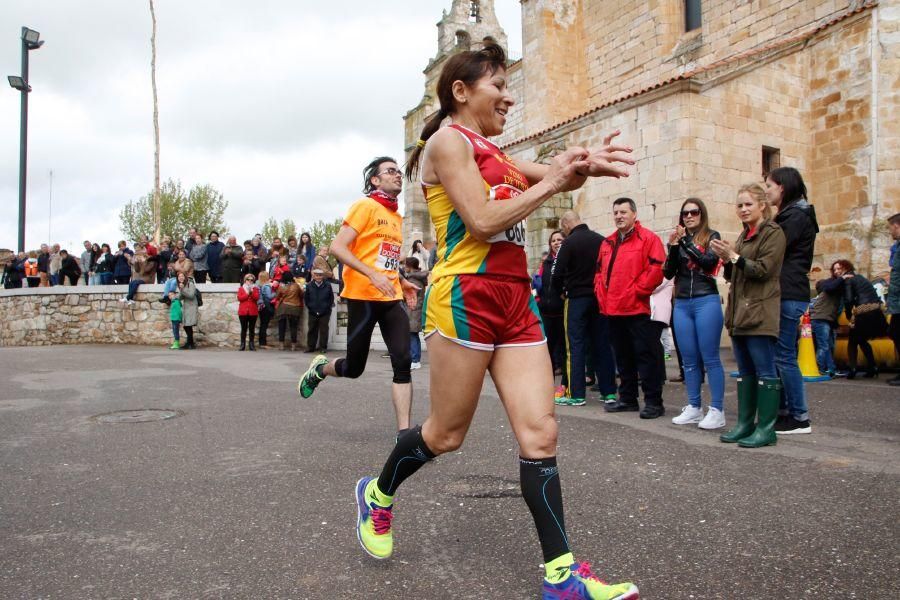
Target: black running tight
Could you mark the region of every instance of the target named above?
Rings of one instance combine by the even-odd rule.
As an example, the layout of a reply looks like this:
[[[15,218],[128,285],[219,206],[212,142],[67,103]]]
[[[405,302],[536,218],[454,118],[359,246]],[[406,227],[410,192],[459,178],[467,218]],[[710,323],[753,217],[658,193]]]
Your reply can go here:
[[[364,372],[369,354],[371,339],[376,322],[379,326],[389,353],[394,373],[393,382],[400,384],[411,383],[411,369],[409,323],[409,317],[399,301],[366,301],[347,299],[348,331],[346,357],[336,360],[335,369],[339,377],[357,378]]]

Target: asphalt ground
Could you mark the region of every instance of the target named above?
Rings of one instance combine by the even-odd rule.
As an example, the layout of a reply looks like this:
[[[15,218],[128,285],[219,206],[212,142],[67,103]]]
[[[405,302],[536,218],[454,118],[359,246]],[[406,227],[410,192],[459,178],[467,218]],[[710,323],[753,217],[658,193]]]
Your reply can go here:
[[[326,380],[309,401],[298,398],[294,384],[310,357],[300,353],[199,350],[183,352],[132,346],[0,348],[0,598],[104,598],[513,599],[538,597],[542,572],[540,551],[530,516],[519,494],[517,448],[490,380],[462,451],[438,458],[403,485],[395,502],[395,556],[378,562],[362,553],[355,536],[354,482],[363,474],[377,474],[394,441],[394,419],[389,398],[391,372],[388,361],[373,352],[367,372],[359,380]],[[561,408],[559,458],[569,536],[576,554],[605,579],[638,583],[644,599],[900,598],[900,391],[877,380],[807,384],[814,435],[782,437],[776,446],[752,451],[717,442],[718,433],[670,423],[685,399],[682,385],[666,385],[667,417],[641,422],[636,413],[606,414],[595,396],[586,406]],[[133,409],[172,409],[181,415],[163,422],[102,423],[97,415]],[[422,422],[428,407],[428,362],[415,376],[415,421]],[[736,404],[732,379],[725,405],[731,423]]]

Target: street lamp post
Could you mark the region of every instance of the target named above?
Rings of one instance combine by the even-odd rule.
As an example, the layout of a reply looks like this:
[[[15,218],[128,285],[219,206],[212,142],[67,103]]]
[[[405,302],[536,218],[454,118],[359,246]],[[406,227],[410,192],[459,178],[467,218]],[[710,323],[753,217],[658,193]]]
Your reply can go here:
[[[19,194],[18,250],[21,252],[25,251],[25,221],[26,205],[27,139],[28,94],[32,89],[28,82],[29,78],[29,51],[40,48],[44,42],[40,40],[40,33],[23,26],[21,38],[22,42],[22,57],[21,76],[8,76],[9,85],[21,92],[20,143]]]

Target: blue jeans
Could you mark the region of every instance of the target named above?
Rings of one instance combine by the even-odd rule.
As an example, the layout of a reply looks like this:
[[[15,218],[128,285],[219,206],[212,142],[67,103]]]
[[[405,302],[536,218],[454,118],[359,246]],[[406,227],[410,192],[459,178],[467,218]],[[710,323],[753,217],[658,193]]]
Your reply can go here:
[[[616,362],[610,341],[609,324],[607,318],[600,313],[595,295],[565,299],[564,320],[566,340],[567,360],[561,384],[568,387],[571,398],[586,398],[585,382],[586,362],[589,355],[593,364],[587,366],[587,372],[595,374],[600,393],[605,396],[615,394],[617,390],[615,376]]]
[[[162,293],[162,298],[168,297],[169,293],[174,293],[177,289],[177,278],[172,278],[166,279],[164,286],[163,295]]]
[[[421,363],[421,341],[419,332],[410,332],[410,348],[411,362],[417,363]]]
[[[816,360],[819,371],[823,374],[835,372],[837,369],[833,357],[835,338],[835,333],[831,321],[815,319],[811,321],[812,331],[816,354]]]
[[[137,291],[138,287],[144,283],[144,281],[139,279],[134,279],[128,282],[128,292],[126,298],[129,300],[134,300],[135,295]]]
[[[768,378],[773,379],[777,377],[775,361],[776,347],[776,338],[769,336],[732,336],[732,342],[733,350],[740,375],[744,377]]]
[[[114,282],[114,275],[108,272],[104,272],[99,274],[100,280],[100,285],[112,285]]]
[[[673,324],[682,360],[689,403],[698,409],[701,405],[701,396],[702,372],[704,367],[709,377],[712,407],[723,410],[724,391],[725,385],[724,371],[720,358],[719,348],[723,323],[723,316],[719,294],[711,294],[704,296],[686,299],[678,298],[674,300],[674,309]]]
[[[780,325],[775,358],[776,367],[783,384],[780,409],[781,414],[788,414],[799,421],[807,420],[809,416],[803,378],[798,363],[798,327],[800,319],[807,309],[809,305],[808,301],[782,300],[781,305]]]
[[[181,321],[171,321],[172,329],[175,342],[180,342],[180,331]]]

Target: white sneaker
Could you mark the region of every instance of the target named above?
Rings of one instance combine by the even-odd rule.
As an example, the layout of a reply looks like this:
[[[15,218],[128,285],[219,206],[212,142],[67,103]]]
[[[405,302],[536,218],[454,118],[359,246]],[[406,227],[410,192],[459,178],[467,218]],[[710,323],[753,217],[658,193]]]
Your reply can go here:
[[[118,299],[118,302],[124,303],[127,302],[127,298],[125,297],[123,297]]]
[[[699,423],[703,417],[702,408],[688,405],[684,407],[683,406],[681,414],[672,419],[673,424],[679,425]]]
[[[699,428],[710,430],[722,428],[726,425],[726,422],[723,411],[710,407],[705,417],[698,424]]]
[[[419,362],[412,362],[411,365],[411,369],[413,370],[422,368],[421,367],[421,363]]]

